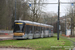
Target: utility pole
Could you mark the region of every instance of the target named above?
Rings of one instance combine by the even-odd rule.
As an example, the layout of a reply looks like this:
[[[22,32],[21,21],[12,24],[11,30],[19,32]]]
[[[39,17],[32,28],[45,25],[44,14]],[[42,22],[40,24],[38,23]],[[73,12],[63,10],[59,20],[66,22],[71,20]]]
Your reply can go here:
[[[16,19],[16,0],[15,1],[15,21]]]
[[[65,16],[65,36],[66,34],[66,14]]]
[[[60,11],[60,0],[58,0],[58,20],[57,31],[57,40],[59,40],[59,23]]]
[[[72,33],[73,29],[73,8],[74,4],[72,3],[71,2],[72,8],[72,12],[71,23],[71,35],[73,35],[73,31]]]

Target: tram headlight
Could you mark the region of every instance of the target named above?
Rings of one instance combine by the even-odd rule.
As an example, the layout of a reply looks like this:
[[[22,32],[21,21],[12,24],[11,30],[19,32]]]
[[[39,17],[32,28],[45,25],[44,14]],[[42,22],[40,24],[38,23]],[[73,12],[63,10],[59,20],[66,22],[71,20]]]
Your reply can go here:
[[[24,36],[24,33],[23,34]]]

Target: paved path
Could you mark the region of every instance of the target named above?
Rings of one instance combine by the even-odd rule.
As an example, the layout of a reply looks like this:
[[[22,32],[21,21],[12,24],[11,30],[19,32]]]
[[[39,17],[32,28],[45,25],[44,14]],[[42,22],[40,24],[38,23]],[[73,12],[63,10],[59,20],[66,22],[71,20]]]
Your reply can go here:
[[[9,34],[11,35],[0,35],[0,40],[8,40],[13,39],[13,34]]]
[[[22,48],[24,49],[20,48],[0,48],[0,50],[32,50],[30,49],[26,49]]]
[[[3,40],[12,40],[14,38],[6,37],[0,37],[0,41]]]
[[[75,50],[75,47],[72,49]]]

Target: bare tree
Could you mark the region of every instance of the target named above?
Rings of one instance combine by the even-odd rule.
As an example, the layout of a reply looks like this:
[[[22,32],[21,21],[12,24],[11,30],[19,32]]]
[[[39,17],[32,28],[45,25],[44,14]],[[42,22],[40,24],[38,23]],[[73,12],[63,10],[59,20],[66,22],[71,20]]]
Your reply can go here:
[[[43,0],[27,0],[25,1],[31,4],[30,11],[30,17],[29,17],[31,20],[32,21],[38,22],[40,18],[41,14],[41,12],[43,5],[39,3],[41,3],[45,1]]]
[[[0,0],[0,29],[11,29],[13,22],[15,19],[15,0]],[[16,0],[17,4],[16,2],[16,11],[17,19],[21,18],[22,19],[26,19],[28,15],[28,8],[30,7],[27,6],[26,2],[23,1],[25,0]]]
[[[68,18],[66,18],[69,26],[71,26],[71,32],[73,36],[74,34],[74,32],[75,28],[74,30],[75,24],[74,25],[75,22],[75,16],[74,18],[75,14],[75,8],[74,10],[75,6],[75,5],[72,6],[71,4],[68,10],[67,17]],[[74,3],[75,1],[75,0],[72,0],[70,1]],[[69,17],[70,20],[68,20]]]

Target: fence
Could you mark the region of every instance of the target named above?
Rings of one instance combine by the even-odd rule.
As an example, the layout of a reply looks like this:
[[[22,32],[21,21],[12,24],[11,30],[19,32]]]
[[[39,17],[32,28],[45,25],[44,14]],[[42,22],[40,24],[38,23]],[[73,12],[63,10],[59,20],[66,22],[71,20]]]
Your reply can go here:
[[[5,35],[12,34],[14,32],[11,30],[0,30],[0,35]]]

